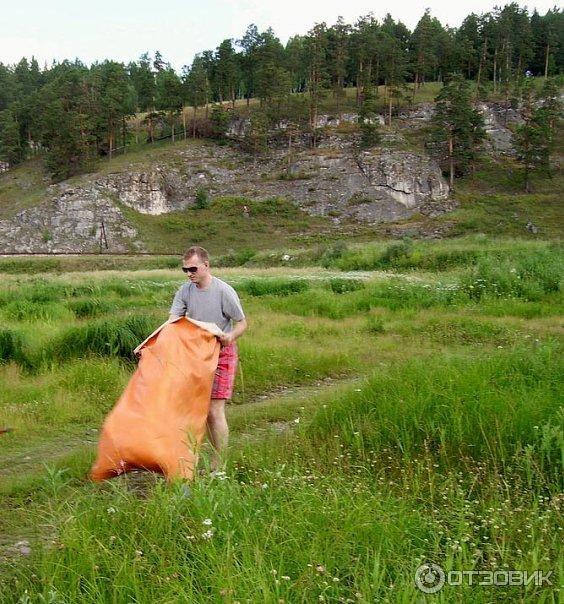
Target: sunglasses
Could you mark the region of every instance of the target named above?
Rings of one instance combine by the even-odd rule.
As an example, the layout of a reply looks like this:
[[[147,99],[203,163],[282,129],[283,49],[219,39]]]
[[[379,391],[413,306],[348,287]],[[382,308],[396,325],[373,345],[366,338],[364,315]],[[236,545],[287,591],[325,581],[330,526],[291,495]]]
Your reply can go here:
[[[183,265],[182,270],[185,273],[189,273],[194,274],[198,271],[199,267],[195,266],[185,267]]]

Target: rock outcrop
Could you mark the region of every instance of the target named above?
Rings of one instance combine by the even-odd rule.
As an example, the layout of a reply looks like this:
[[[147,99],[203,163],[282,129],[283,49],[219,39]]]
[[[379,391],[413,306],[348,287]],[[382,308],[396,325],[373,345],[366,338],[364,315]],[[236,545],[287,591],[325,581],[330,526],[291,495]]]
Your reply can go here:
[[[87,187],[68,187],[64,185],[55,185],[50,188],[50,198],[38,206],[21,211],[12,219],[0,222],[0,233],[1,251],[8,253],[66,252],[71,253],[91,252],[106,249],[116,252],[143,251],[144,247],[137,237],[137,232],[127,221],[120,210],[105,192],[94,185]]]
[[[69,182],[48,187],[45,201],[38,206],[21,211],[11,219],[0,221],[0,252],[78,252],[97,251],[107,243],[109,251],[143,250],[144,246],[133,224],[128,221],[130,210],[154,216],[182,210],[194,205],[198,191],[203,188],[209,197],[230,196],[258,199],[284,197],[312,215],[329,217],[335,223],[346,217],[372,223],[400,220],[418,214],[433,216],[452,210],[453,202],[448,199],[449,190],[438,166],[422,151],[413,150],[401,133],[386,133],[381,145],[373,150],[360,152],[355,134],[337,134],[338,129],[328,128],[316,149],[308,148],[303,141],[295,140],[290,155],[287,148],[274,144],[264,157],[254,159],[234,146],[221,146],[210,143],[193,144],[172,148],[153,162],[136,162],[134,154],[126,168],[118,172],[82,176]],[[359,115],[350,113],[339,117],[319,116],[319,127],[357,121]],[[424,106],[414,118],[420,123],[428,120],[430,108]],[[232,123],[232,132],[243,133],[249,122],[241,120]]]

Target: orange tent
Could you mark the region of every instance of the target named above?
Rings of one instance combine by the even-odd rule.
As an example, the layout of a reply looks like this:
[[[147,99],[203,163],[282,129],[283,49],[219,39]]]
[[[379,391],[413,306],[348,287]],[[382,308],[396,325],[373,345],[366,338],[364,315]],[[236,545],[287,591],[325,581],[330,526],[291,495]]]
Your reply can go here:
[[[212,387],[220,346],[216,336],[222,333],[215,324],[197,322],[183,317],[173,322],[166,322],[134,350],[141,357],[138,366],[122,395],[104,423],[98,447],[97,459],[91,471],[91,479],[98,481],[138,468],[161,472],[169,478],[180,477],[191,479],[197,463],[198,447],[204,437]]]

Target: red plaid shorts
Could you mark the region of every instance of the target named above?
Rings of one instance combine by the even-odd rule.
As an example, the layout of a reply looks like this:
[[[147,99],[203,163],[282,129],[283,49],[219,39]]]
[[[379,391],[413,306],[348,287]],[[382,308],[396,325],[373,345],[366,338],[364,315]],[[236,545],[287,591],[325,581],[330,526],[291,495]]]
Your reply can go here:
[[[238,352],[235,343],[232,343],[227,346],[221,348],[219,356],[218,365],[215,374],[211,396],[212,399],[230,399],[232,396],[238,360]]]

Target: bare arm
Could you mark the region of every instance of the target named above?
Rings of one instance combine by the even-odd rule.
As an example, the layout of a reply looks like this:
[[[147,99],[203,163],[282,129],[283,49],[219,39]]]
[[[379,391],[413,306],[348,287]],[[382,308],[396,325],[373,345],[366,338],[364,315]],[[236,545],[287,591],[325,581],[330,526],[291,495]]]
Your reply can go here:
[[[247,329],[248,325],[246,319],[242,319],[241,321],[235,322],[235,325],[232,331],[225,334],[223,337],[219,338],[223,346],[225,346],[231,343],[241,336],[243,332]]]

